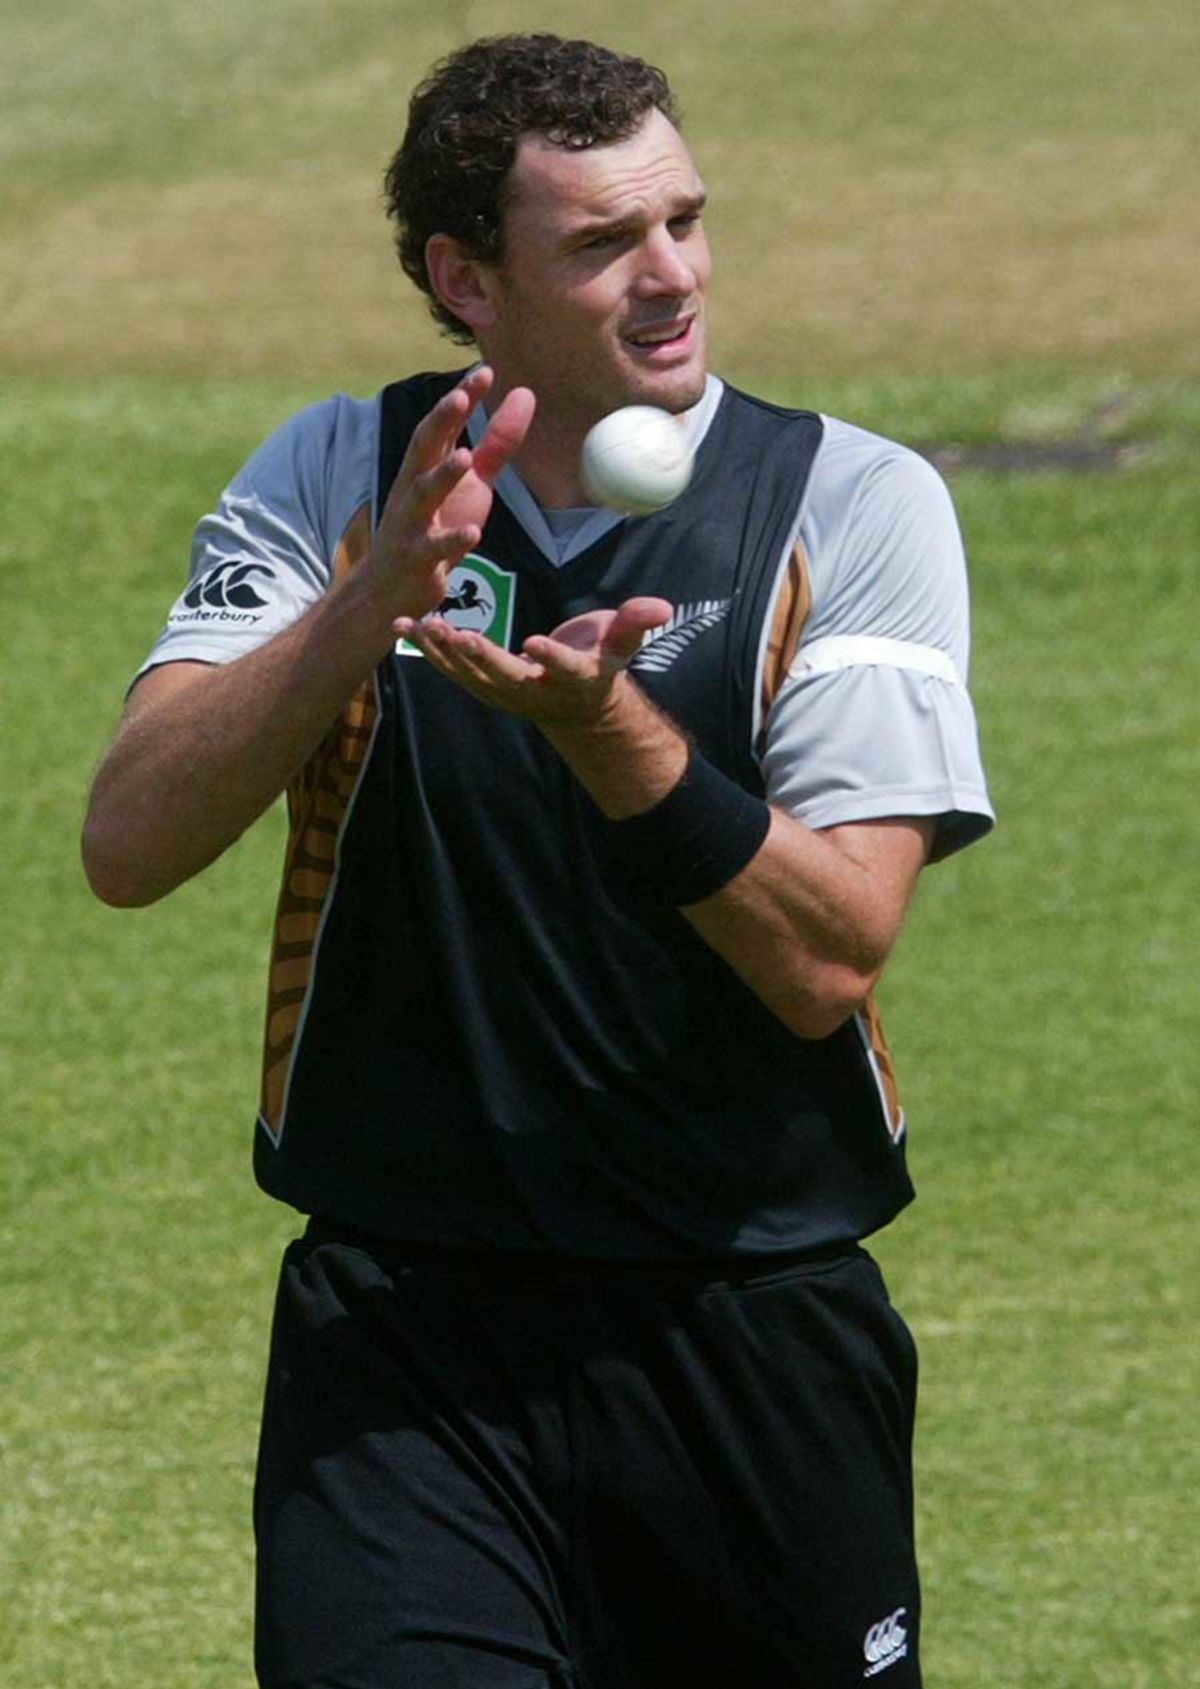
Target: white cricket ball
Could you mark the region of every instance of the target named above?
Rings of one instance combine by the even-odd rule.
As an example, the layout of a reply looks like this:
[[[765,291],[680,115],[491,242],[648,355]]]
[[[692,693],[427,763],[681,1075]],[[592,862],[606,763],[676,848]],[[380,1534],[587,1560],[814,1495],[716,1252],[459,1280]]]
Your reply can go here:
[[[655,512],[679,496],[687,486],[693,470],[693,454],[688,447],[684,423],[657,407],[634,405],[609,413],[586,434],[581,455],[581,471],[584,487],[593,502],[626,514],[640,515]]]

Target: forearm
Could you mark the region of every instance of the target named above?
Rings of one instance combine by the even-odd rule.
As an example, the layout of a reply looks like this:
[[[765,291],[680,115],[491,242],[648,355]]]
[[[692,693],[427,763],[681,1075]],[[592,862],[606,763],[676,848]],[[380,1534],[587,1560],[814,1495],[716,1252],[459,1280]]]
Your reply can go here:
[[[827,1036],[859,1009],[880,976],[899,931],[912,886],[926,853],[922,824],[883,822],[820,834],[779,810],[772,810],[767,840],[746,868],[715,894],[680,911],[705,941],[729,963],[791,1031],[807,1039]],[[856,861],[846,845],[874,847],[869,861]]]
[[[533,720],[623,839],[632,872],[677,907],[708,942],[797,1036],[824,1037],[858,1007],[882,968],[925,855],[931,823],[907,820],[861,823],[819,833],[751,797],[713,768],[681,786],[691,753],[686,735],[642,690],[625,670],[646,629],[664,622],[671,608],[664,600],[629,599],[615,611],[586,612],[547,634],[527,638],[520,656],[500,651],[485,640],[437,621],[397,624],[439,670],[483,702]]]
[[[351,576],[295,623],[266,644],[227,666],[178,665],[152,671],[134,692],[115,739],[96,776],[84,829],[83,862],[97,896],[116,905],[137,905],[155,901],[209,864],[269,806],[313,753],[346,702],[391,644],[390,607],[368,580]]]
[[[877,979],[896,936],[928,840],[925,822],[883,822],[819,833],[780,811],[771,811],[762,845],[719,890],[682,906],[684,917],[792,1031],[809,1038],[825,1036],[857,1009]],[[543,729],[604,813],[616,824],[651,811],[676,787],[687,765],[689,748],[683,733],[623,674],[614,686],[605,713],[588,727]]]
[[[497,406],[477,447],[457,446],[467,416],[492,387],[492,372],[480,365],[439,399],[414,430],[365,559],[292,626],[258,650],[222,668],[175,663],[153,670],[136,689],[94,785],[83,837],[84,864],[97,895],[114,904],[141,904],[159,898],[213,860],[265,809],[310,757],[348,699],[392,646],[397,617],[421,617],[442,602],[449,570],[478,542],[492,502],[494,481],[521,444],[533,416],[534,400],[530,390],[514,387]]]
[[[545,721],[539,723],[546,738],[558,750],[600,809],[611,820],[618,821],[652,808],[679,782],[690,756],[687,738],[624,671],[614,677],[602,707],[595,716],[578,723]]]

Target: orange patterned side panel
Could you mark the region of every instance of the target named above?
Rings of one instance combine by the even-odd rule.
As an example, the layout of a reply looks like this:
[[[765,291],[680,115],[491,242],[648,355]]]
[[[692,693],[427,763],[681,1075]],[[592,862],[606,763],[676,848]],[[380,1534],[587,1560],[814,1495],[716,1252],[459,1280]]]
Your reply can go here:
[[[761,707],[764,721],[794,659],[805,623],[811,610],[811,589],[806,557],[798,541],[787,563],[787,572],[776,600],[768,633],[765,660],[763,665]],[[865,1041],[870,1051],[889,1128],[894,1139],[903,1131],[904,1118],[898,1095],[893,1061],[874,1000],[868,996],[859,1016]]]
[[[286,1088],[300,1020],[311,977],[320,923],[334,879],[338,836],[361,774],[378,709],[373,679],[368,679],[353,695],[307,765],[287,789],[289,832],[276,918],[269,979],[260,1118],[275,1139],[281,1131]],[[370,542],[370,510],[365,504],[355,514],[335,550],[333,576],[338,580],[365,555]]]
[[[785,577],[777,597],[767,638],[766,652],[763,666],[761,707],[764,720],[794,658],[802,630],[811,608],[811,592],[806,558],[798,541],[787,563]]]

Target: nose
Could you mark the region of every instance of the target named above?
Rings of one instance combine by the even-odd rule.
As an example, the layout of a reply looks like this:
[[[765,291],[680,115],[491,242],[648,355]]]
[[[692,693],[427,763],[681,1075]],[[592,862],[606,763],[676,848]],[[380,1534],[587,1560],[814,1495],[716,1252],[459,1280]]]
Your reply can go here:
[[[666,226],[662,226],[649,231],[643,243],[643,261],[636,290],[643,297],[651,298],[664,295],[687,296],[697,289],[697,270],[689,261],[679,241]]]

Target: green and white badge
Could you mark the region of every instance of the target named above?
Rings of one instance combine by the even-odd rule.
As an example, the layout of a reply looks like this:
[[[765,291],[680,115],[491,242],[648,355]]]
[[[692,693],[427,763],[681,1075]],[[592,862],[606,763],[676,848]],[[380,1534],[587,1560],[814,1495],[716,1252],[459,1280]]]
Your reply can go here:
[[[469,554],[448,575],[446,597],[432,614],[442,617],[453,627],[479,633],[503,649],[509,649],[515,608],[516,578],[513,572],[504,570],[478,555]],[[421,656],[419,649],[406,639],[400,637],[395,644],[396,655]]]

